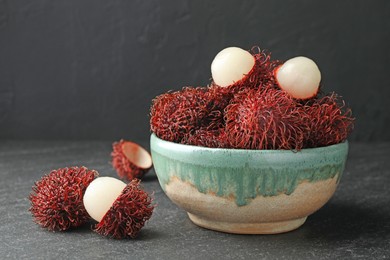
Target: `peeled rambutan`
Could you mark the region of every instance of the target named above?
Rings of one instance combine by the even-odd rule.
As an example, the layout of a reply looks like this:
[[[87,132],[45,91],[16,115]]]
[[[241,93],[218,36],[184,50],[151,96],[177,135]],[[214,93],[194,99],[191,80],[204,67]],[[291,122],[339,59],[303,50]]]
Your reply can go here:
[[[143,227],[146,221],[150,219],[152,215],[155,206],[152,204],[152,200],[148,193],[141,189],[140,184],[140,180],[135,179],[128,183],[127,185],[98,224],[93,227],[94,231],[104,236],[118,239],[127,238],[125,237],[135,238]]]
[[[89,216],[83,205],[83,194],[90,183],[99,175],[95,170],[89,170],[85,167],[69,167],[51,171],[48,175],[43,176],[40,180],[36,182],[32,189],[33,190],[29,197],[31,204],[30,210],[36,223],[45,228],[52,231],[64,231],[70,228],[77,227],[85,223],[89,220]]]
[[[319,90],[321,79],[321,73],[316,63],[312,60],[306,57],[300,56],[288,60],[283,64],[274,70],[275,78],[278,86],[285,91],[291,96],[298,99],[306,100],[317,96]]]
[[[306,123],[307,117],[302,108],[302,106],[284,92],[271,87],[257,89],[248,89],[237,94],[226,109],[225,115],[227,139],[233,148],[250,149],[276,149],[299,150],[303,147],[304,134],[307,127]]]
[[[343,142],[347,139],[348,135],[352,132],[354,125],[354,119],[350,108],[346,107],[344,100],[341,99],[341,97],[334,93],[332,93],[321,98],[308,101],[304,106],[306,111],[310,118],[310,125],[309,123],[310,130],[305,139],[305,148],[326,146]]]
[[[157,97],[153,100],[150,113],[150,119],[151,131],[155,133],[159,137],[165,140],[175,142],[180,142],[184,135],[200,127],[202,119],[204,118],[207,113],[205,103],[205,96],[206,88],[198,87],[199,88],[184,87],[182,90],[174,92],[168,92]]]
[[[222,87],[227,87],[241,80],[253,69],[255,62],[253,55],[249,52],[245,50],[238,47],[227,47],[219,52],[212,61],[211,66],[211,72],[213,80],[216,84]]]
[[[112,164],[117,173],[122,179],[124,178],[129,181],[135,178],[141,179],[152,167],[152,160],[151,156],[148,151],[147,151],[139,145],[129,141],[121,140],[112,144],[113,150],[111,153],[112,159]]]
[[[253,57],[255,61],[253,66],[251,70],[246,74],[242,76],[242,78],[227,86],[221,86],[227,88],[230,93],[237,93],[246,88],[258,88],[264,86],[276,85],[276,79],[275,81],[274,71],[282,62],[276,60],[272,60],[271,55],[268,51],[264,50],[260,50],[259,46],[253,46],[250,52]],[[222,64],[218,66],[232,66],[229,64]],[[217,83],[213,82],[214,85],[218,85]],[[238,66],[235,64],[231,65],[234,66]],[[228,77],[230,75],[225,75]]]
[[[213,130],[201,129],[197,130],[193,133],[191,133],[187,135],[182,139],[181,143],[184,144],[214,148],[229,148],[229,144],[227,138],[224,128],[220,128],[222,129]]]

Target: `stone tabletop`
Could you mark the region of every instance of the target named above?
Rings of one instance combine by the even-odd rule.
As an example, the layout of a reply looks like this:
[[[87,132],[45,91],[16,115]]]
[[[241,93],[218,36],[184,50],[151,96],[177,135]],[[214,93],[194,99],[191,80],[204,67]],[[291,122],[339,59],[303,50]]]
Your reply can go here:
[[[117,240],[102,237],[90,230],[90,224],[78,229],[66,232],[50,232],[35,225],[28,209],[30,205],[28,198],[33,183],[51,170],[67,166],[84,166],[98,171],[101,176],[117,176],[110,164],[111,143],[102,141],[0,141],[0,259],[338,259],[342,258],[381,259],[390,258],[390,143],[351,143],[346,169],[334,197],[322,209],[310,216],[304,225],[297,230],[288,233],[275,235],[233,235],[207,230],[194,225],[188,218],[185,212],[169,201],[161,189],[153,170],[146,175],[142,183],[146,191],[153,192],[157,206],[152,217],[141,232],[137,239]],[[139,141],[145,147],[149,146],[148,142]]]

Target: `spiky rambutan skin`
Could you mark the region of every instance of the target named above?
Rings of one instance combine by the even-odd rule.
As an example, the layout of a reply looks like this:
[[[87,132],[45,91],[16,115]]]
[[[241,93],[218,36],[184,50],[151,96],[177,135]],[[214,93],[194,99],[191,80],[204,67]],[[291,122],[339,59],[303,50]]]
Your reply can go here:
[[[264,89],[248,89],[237,94],[232,101],[227,107],[225,116],[227,137],[230,144],[233,148],[250,149],[273,149],[300,150],[303,146],[304,134],[307,129],[307,123],[308,119],[302,106],[284,92],[270,87]]]
[[[123,148],[124,144],[128,141],[122,140],[118,141],[120,142],[115,142],[111,145],[113,149],[111,153],[112,161],[112,165],[115,170],[120,178],[130,181],[136,178],[141,179],[151,168],[151,166],[146,168],[141,168],[143,167],[138,166],[132,162],[127,158]]]
[[[169,141],[176,142],[180,142],[184,135],[200,127],[202,119],[207,115],[205,96],[206,88],[198,87],[199,88],[184,87],[182,90],[174,92],[170,92],[160,95],[153,100],[150,113],[150,119],[151,131],[155,133],[160,138]]]
[[[225,127],[224,116],[224,110],[235,94],[225,87],[221,87],[217,85],[212,85],[208,87],[204,97],[205,99],[205,106],[206,104],[205,110],[207,111],[205,117],[202,119],[200,128],[205,130],[209,130],[213,131],[218,130]]]
[[[305,105],[305,109],[310,118],[310,131],[308,131],[305,140],[305,148],[319,147],[331,145],[340,143],[346,140],[349,135],[352,131],[354,126],[354,119],[352,115],[351,109],[347,107],[341,97],[334,93],[331,93],[321,98],[308,101]]]
[[[199,129],[204,128],[213,131],[224,127],[224,110],[229,103],[234,94],[229,88],[225,88],[215,85],[206,88],[202,87],[194,88],[186,87],[179,91],[163,94],[154,99],[151,109],[150,118],[151,131],[164,140],[180,143],[183,137],[190,134]]]
[[[36,223],[45,228],[52,231],[64,231],[82,225],[90,219],[88,214],[83,204],[83,196],[86,189],[91,182],[99,175],[95,170],[89,170],[85,167],[70,167],[51,171],[48,175],[42,177],[39,181],[35,182],[35,186],[32,187],[32,192],[29,197],[31,204],[30,210]]]
[[[229,148],[229,144],[227,138],[224,128],[219,129],[215,130],[201,129],[197,130],[193,133],[187,135],[182,139],[181,143],[184,144],[214,148]]]
[[[128,184],[99,223],[94,226],[93,230],[102,235],[117,239],[128,238],[135,238],[144,225],[146,221],[150,219],[152,215],[155,206],[152,204],[152,200],[148,193],[141,189],[140,184],[140,180],[134,179]]]
[[[265,87],[273,85],[277,86],[276,85],[276,81],[274,73],[275,69],[283,63],[278,60],[272,60],[271,53],[266,50],[260,50],[259,46],[254,46],[251,50],[252,55],[255,57],[255,65],[251,72],[246,79],[242,83],[242,85],[247,87],[256,88],[263,86]]]

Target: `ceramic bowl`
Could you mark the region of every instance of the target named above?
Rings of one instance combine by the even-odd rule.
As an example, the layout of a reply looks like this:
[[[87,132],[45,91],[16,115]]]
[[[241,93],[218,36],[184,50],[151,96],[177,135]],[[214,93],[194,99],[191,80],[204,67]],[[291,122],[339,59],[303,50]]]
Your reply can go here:
[[[272,234],[286,232],[300,227],[309,215],[321,208],[333,195],[343,172],[348,152],[348,142],[319,148],[304,149],[298,152],[286,150],[254,150],[209,148],[179,144],[163,140],[151,134],[151,150],[154,166],[160,185],[169,198],[178,206],[186,211],[193,222],[202,227],[223,232],[245,234]]]

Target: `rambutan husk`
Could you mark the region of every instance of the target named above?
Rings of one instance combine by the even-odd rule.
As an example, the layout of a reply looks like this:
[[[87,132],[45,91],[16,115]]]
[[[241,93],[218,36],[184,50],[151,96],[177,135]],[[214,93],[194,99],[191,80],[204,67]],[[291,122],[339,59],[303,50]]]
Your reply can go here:
[[[127,185],[100,222],[93,227],[93,230],[101,235],[117,239],[128,238],[135,238],[143,227],[146,221],[150,219],[152,215],[155,206],[152,203],[152,198],[148,195],[149,194],[140,188],[140,179],[135,179],[128,183]]]
[[[269,87],[258,89],[248,89],[237,94],[225,110],[226,132],[228,141],[233,148],[248,149],[256,149],[258,150],[267,149],[299,150],[303,148],[304,134],[307,129],[307,124],[302,122],[309,121],[302,106],[284,92],[269,86]]]
[[[308,131],[305,140],[305,148],[319,147],[331,145],[340,143],[346,140],[349,135],[352,131],[354,126],[354,120],[351,109],[347,107],[341,97],[334,93],[332,93],[317,99],[313,99],[307,102],[304,106],[304,108],[310,119],[309,125],[310,131]]]
[[[121,140],[112,144],[113,150],[111,153],[113,167],[116,171],[119,177],[126,180],[130,181],[136,178],[140,179],[151,169],[152,165],[152,161],[150,153],[143,148],[139,145],[135,143],[130,141]]]
[[[29,197],[31,204],[30,210],[36,223],[41,226],[51,231],[63,231],[80,226],[87,222],[90,218],[83,204],[83,196],[86,189],[91,182],[99,175],[95,170],[89,170],[85,167],[70,167],[68,168],[62,168],[52,171],[47,175],[43,176],[32,188],[32,192]]]

